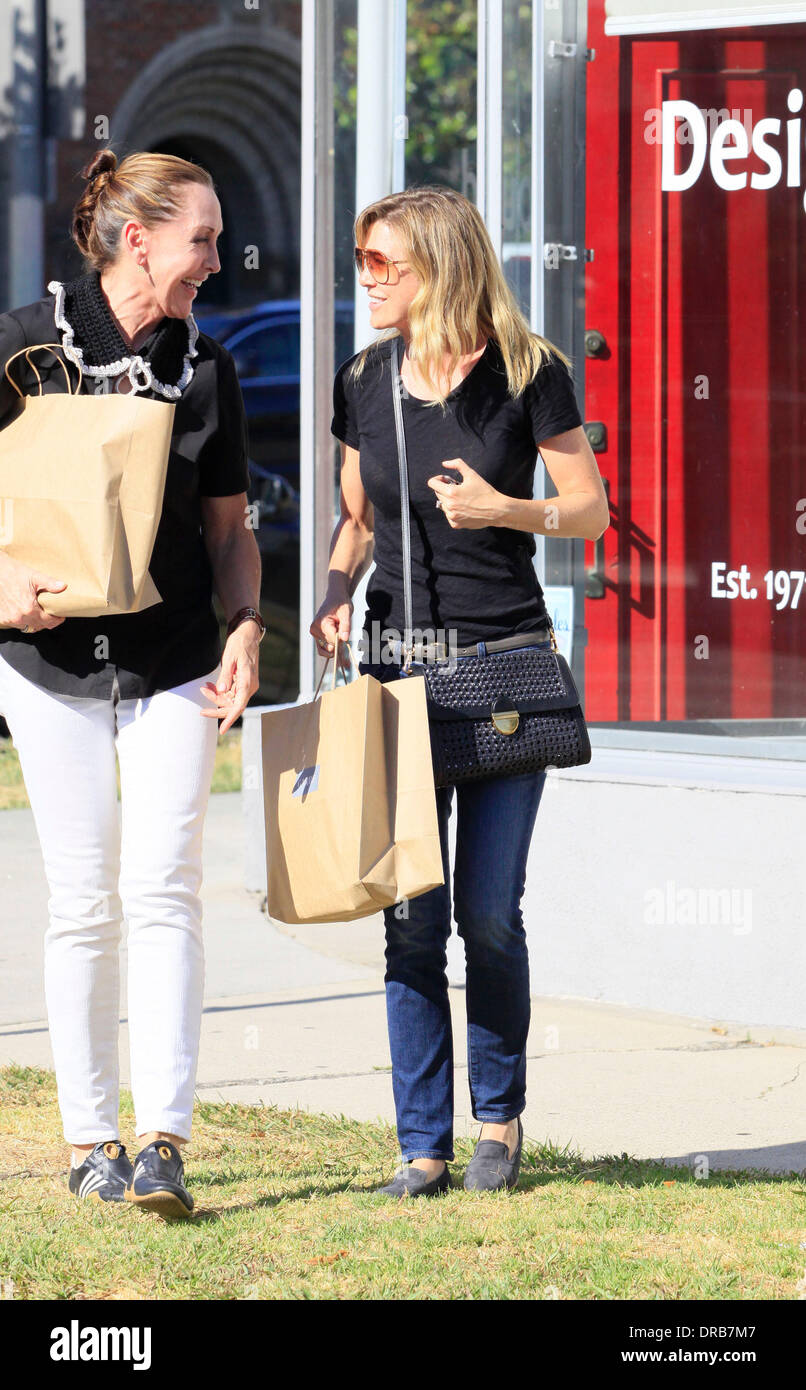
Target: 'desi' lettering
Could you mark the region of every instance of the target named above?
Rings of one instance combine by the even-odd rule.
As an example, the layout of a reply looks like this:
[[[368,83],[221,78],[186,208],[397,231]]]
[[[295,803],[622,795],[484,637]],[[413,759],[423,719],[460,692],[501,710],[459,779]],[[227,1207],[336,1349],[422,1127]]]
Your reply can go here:
[[[692,102],[680,99],[664,101],[661,108],[661,133],[662,155],[661,187],[663,191],[680,192],[692,187],[702,175],[707,158],[711,175],[718,186],[727,192],[748,187],[764,190],[777,186],[785,172],[782,152],[769,140],[781,138],[782,120],[776,117],[766,117],[750,124],[734,119],[726,119],[717,124],[710,135],[704,112]],[[802,122],[796,115],[803,107],[803,91],[793,87],[787,98],[788,111],[797,117],[787,120],[784,140],[787,187],[799,187],[801,183]],[[675,167],[675,151],[679,144],[677,124],[686,121],[689,133],[686,143],[691,146],[691,158],[687,168],[677,171]],[[749,172],[741,166],[753,153],[766,165],[766,170]]]

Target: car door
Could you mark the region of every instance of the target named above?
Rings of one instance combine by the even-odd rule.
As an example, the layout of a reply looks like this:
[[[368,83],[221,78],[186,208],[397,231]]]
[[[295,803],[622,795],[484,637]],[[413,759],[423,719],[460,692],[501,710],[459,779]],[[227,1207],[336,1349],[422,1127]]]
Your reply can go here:
[[[277,316],[258,321],[234,334],[225,344],[233,356],[241,385],[249,426],[250,452],[255,460],[269,470],[284,474],[295,489],[299,489],[299,381],[300,327],[298,314]]]

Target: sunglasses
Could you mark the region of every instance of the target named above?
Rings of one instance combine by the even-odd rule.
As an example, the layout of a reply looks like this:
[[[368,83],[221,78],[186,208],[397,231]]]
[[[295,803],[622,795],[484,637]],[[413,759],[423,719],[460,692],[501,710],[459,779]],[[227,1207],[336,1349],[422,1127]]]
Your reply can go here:
[[[389,266],[405,263],[405,259],[395,260],[386,257],[381,253],[374,250],[365,250],[356,246],[354,250],[354,258],[356,267],[360,274],[366,266],[376,283],[388,283],[389,277]]]

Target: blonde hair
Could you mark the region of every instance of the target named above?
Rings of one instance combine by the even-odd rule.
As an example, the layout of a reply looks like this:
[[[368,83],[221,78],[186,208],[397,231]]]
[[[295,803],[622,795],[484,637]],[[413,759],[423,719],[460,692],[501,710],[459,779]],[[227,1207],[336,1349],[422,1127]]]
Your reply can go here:
[[[448,357],[447,374],[449,381],[461,356],[474,352],[479,335],[496,341],[504,362],[510,396],[520,395],[552,352],[571,370],[571,360],[546,338],[532,332],[509,287],[478,209],[463,195],[445,186],[419,186],[379,199],[361,210],[354,222],[355,245],[363,247],[372,225],[381,221],[400,234],[408,262],[423,282],[409,307],[410,355],[436,396],[435,404],[444,404],[446,397],[438,391],[444,360]],[[360,378],[373,343],[360,353],[350,372],[354,380]],[[375,342],[398,337],[398,329],[391,329]]]
[[[176,216],[182,211],[180,191],[183,185],[195,183],[214,189],[213,181],[207,169],[176,156],[150,152],[135,152],[125,157],[119,165],[115,154],[109,147],[98,152],[80,172],[88,185],[74,208],[71,230],[72,238],[84,258],[86,269],[102,270],[117,261],[120,251],[120,235],[125,222],[133,218],[149,229]]]

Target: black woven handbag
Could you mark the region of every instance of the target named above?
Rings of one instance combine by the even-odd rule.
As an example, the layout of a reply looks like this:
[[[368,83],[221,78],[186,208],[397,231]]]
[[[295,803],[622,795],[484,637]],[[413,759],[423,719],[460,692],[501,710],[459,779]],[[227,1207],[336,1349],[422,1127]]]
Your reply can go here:
[[[590,741],[574,679],[565,658],[558,652],[553,627],[549,618],[551,649],[534,646],[516,650],[491,651],[486,655],[413,664],[413,636],[409,489],[399,370],[401,339],[391,352],[393,396],[400,477],[404,592],[404,671],[407,675],[420,674],[425,678],[435,786],[585,764],[591,760]]]

